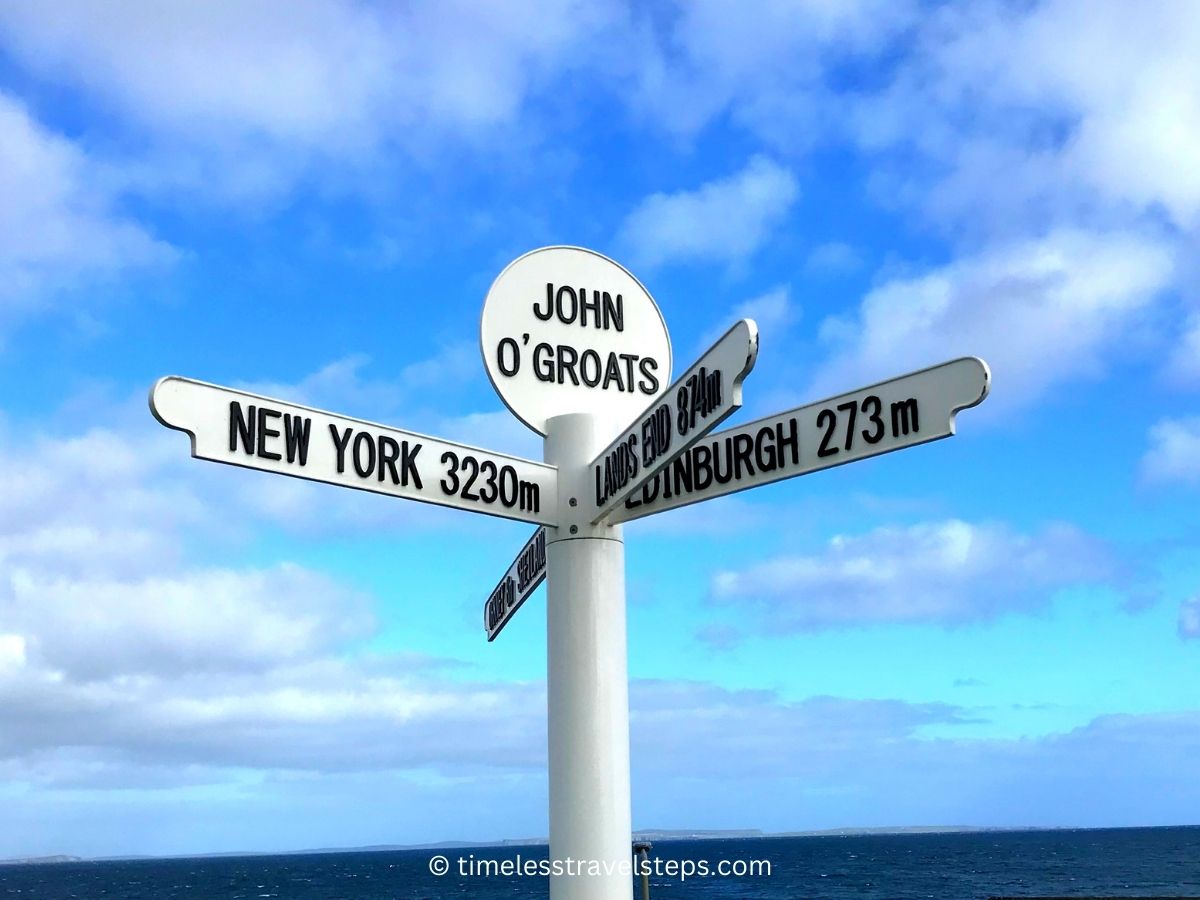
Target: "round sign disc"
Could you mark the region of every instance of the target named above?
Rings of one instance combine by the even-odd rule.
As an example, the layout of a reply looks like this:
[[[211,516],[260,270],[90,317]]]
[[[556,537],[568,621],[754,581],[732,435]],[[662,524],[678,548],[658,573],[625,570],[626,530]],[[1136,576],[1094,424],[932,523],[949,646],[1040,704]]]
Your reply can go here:
[[[559,414],[586,412],[600,416],[618,428],[628,423],[671,383],[671,344],[661,312],[645,288],[629,271],[611,259],[588,249],[556,246],[530,251],[507,266],[494,282],[485,299],[481,320],[481,349],[487,374],[504,403],[523,423],[544,436],[548,419]]]

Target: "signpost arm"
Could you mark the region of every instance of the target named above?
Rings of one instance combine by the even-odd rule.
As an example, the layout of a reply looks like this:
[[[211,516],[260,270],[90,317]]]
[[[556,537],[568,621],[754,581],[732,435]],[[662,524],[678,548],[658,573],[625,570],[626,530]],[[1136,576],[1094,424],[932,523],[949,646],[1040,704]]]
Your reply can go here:
[[[629,729],[624,549],[621,526],[591,525],[584,514],[587,466],[611,435],[598,431],[599,421],[589,414],[567,414],[548,419],[544,459],[559,468],[559,527],[547,529],[547,619],[550,860],[595,861],[612,874],[550,875],[550,900],[630,900],[633,891],[629,870],[631,832]]]

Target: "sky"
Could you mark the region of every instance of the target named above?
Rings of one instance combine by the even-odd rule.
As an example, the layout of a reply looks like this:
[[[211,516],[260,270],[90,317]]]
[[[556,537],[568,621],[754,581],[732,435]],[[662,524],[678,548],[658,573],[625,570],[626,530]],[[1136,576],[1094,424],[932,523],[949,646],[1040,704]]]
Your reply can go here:
[[[145,398],[156,379],[173,373],[540,460],[540,438],[506,410],[485,375],[477,339],[487,287],[511,260],[542,245],[584,245],[621,262],[647,287],[666,319],[678,374],[740,316],[756,319],[761,351],[731,426],[968,354],[988,360],[994,380],[988,401],[959,415],[956,437],[635,521],[626,526],[634,827],[802,829],[919,824],[1089,826],[1196,824],[1200,803],[1200,491],[1200,6],[1185,0],[919,3],[908,0],[766,0],[754,10],[713,0],[628,5],[617,0],[363,5],[348,2],[12,3],[0,5],[0,856],[171,854],[546,835],[545,589],[489,645],[479,624],[483,602],[532,526],[189,459],[187,437],[153,421]]]

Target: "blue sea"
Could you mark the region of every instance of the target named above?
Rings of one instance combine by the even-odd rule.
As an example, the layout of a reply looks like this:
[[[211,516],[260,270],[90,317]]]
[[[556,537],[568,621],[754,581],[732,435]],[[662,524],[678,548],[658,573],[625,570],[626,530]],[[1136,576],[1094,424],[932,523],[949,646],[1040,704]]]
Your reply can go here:
[[[675,861],[676,872],[651,878],[651,898],[925,898],[973,900],[995,897],[1200,897],[1200,827],[815,837],[657,842],[651,854],[663,872]],[[458,875],[458,859],[528,861],[546,859],[545,846],[378,852],[354,852],[62,863],[0,867],[1,900],[184,900],[407,900],[411,898],[542,898],[549,894],[545,877]],[[680,878],[676,871],[688,860],[715,868],[720,861],[769,861],[771,874]],[[448,858],[453,871],[439,878],[429,872],[431,859],[439,854]]]

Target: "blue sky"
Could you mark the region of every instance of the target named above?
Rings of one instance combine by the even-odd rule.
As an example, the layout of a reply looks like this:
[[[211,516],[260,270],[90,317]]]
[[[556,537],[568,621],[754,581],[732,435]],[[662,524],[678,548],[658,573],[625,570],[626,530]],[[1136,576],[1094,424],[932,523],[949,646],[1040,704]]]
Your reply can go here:
[[[1200,803],[1200,310],[1195,253],[1200,223],[1200,9],[1185,2],[765,2],[753,15],[732,4],[595,2],[376,8],[331,0],[299,4],[6,4],[0,14],[0,827],[0,855],[173,853],[545,835],[544,597],[536,594],[492,645],[479,628],[482,602],[530,531],[529,526],[189,460],[186,438],[152,421],[145,394],[160,375],[179,374],[540,459],[539,439],[502,408],[479,362],[478,318],[486,288],[511,259],[544,244],[586,245],[621,261],[650,289],[669,326],[678,373],[739,315],[758,320],[762,349],[734,424],[969,353],[992,364],[992,397],[960,417],[957,437],[627,525],[634,825],[778,830],[899,824],[1120,825],[1195,823]]]

